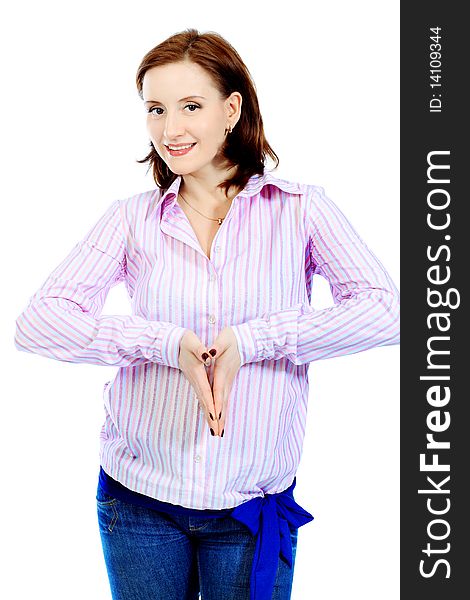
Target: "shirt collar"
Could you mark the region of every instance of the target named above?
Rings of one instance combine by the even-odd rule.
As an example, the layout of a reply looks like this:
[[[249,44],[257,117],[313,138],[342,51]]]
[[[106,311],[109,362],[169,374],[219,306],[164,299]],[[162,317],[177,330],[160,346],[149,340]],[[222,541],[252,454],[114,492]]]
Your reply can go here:
[[[266,171],[261,175],[256,174],[250,177],[244,189],[236,197],[251,197],[258,194],[266,185],[274,185],[283,191],[295,194],[301,194],[302,192],[298,183],[285,180],[277,177],[270,172]],[[156,198],[155,203],[150,212],[150,216],[154,215],[160,206],[165,203],[169,209],[175,204],[182,179],[181,175],[178,175],[163,195]]]

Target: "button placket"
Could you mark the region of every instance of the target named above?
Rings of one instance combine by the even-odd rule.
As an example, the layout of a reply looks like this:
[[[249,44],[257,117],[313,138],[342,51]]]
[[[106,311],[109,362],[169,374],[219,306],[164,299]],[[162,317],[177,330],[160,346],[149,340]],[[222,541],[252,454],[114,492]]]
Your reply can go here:
[[[196,451],[193,457],[193,461],[197,469],[197,473],[198,479],[204,476],[205,468],[205,460],[203,460],[203,455],[199,452]],[[213,306],[218,306],[218,288],[216,284],[212,289],[212,293],[210,295],[211,305],[213,301]],[[212,325],[216,324],[217,320],[216,314],[210,313],[207,319],[209,324]],[[216,273],[210,272],[208,275],[208,279],[210,283],[216,283],[218,278]],[[213,338],[213,331],[209,330],[209,338]],[[220,250],[220,246],[216,246],[213,251],[217,252]],[[208,426],[204,421],[204,427]],[[197,465],[200,464],[201,466],[197,467]],[[211,439],[210,434],[209,435],[209,439]],[[197,399],[197,396],[194,397]]]
[[[193,459],[194,471],[194,478],[197,485],[199,485],[204,490],[206,473],[205,472],[205,455],[201,447],[201,441],[195,445]]]
[[[214,285],[212,288],[211,300],[212,306],[218,307],[219,303],[218,292],[218,286]],[[217,316],[214,312],[208,315],[208,323],[211,325],[215,325],[217,321]],[[210,273],[208,278],[210,283],[216,284],[217,280],[217,276],[215,272]],[[217,252],[220,250],[220,246],[215,246],[214,251]],[[209,331],[209,337],[211,338],[213,334],[213,331]]]
[[[208,274],[209,287],[212,284],[209,288],[208,299],[209,304],[208,308],[207,323],[208,323],[207,332],[208,343],[211,343],[215,339],[217,331],[216,327],[218,320],[219,301],[218,284],[218,275],[213,264],[208,264],[210,271]],[[204,441],[207,447],[206,452],[207,455],[204,462],[206,463],[209,470],[211,469],[213,447],[209,444],[214,443],[217,443],[218,438],[211,436],[207,423],[204,423],[204,427],[207,427],[207,436]],[[217,245],[213,249],[214,253],[220,252],[221,247]],[[206,487],[210,484],[205,480],[205,493],[207,493]],[[197,457],[193,458],[196,462]]]

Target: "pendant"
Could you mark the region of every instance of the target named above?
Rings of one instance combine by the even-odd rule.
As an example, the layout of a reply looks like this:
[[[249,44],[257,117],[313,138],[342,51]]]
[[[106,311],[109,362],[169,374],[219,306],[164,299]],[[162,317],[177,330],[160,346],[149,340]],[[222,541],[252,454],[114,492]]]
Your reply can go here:
[[[222,223],[222,220],[224,219],[219,218],[218,221],[219,227]]]

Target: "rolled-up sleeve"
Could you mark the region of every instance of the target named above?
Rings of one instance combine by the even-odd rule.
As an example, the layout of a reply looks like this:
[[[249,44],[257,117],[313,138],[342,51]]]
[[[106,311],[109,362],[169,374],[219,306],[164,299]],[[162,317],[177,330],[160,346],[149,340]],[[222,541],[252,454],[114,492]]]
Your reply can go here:
[[[124,367],[150,362],[156,362],[178,369],[179,342],[186,329],[169,322],[151,321],[135,315],[101,315],[104,303],[110,289],[126,278],[126,252],[121,217],[121,201],[116,199],[98,221],[47,278],[38,291],[31,297],[27,306],[16,320],[15,346],[19,350],[66,362],[86,363]]]
[[[329,283],[334,305],[320,310],[315,310],[311,305],[300,302],[291,307],[263,315],[232,327],[237,339],[242,365],[267,359],[278,359],[284,357],[298,365],[322,359],[355,353],[379,346],[398,344],[400,339],[399,328],[399,293],[391,278],[381,263],[360,237],[344,215],[320,186],[307,185],[305,197],[305,218],[312,269],[314,274],[324,277]]]

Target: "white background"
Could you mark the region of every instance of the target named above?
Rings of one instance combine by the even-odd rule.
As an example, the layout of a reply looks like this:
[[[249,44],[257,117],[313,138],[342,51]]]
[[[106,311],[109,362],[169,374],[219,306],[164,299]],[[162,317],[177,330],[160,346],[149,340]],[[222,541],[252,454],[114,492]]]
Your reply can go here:
[[[0,44],[2,91],[0,112],[3,226],[1,240],[3,292],[1,296],[2,432],[2,545],[5,551],[0,596],[11,599],[33,598],[107,600],[111,599],[97,525],[95,498],[99,464],[99,432],[103,419],[102,384],[113,377],[117,368],[60,362],[17,351],[14,346],[15,321],[35,291],[116,198],[124,198],[156,186],[146,166],[134,162],[148,153],[144,111],[135,87],[135,73],[144,54],[167,37],[188,27],[219,32],[239,51],[256,83],[267,138],[281,160],[276,175],[290,180],[322,185],[399,284],[399,2],[381,1],[239,2],[89,2],[22,1],[2,10]],[[399,597],[399,346],[393,346],[311,364],[307,431],[294,498],[316,518],[300,529],[292,599],[342,600],[346,598],[394,600]],[[111,289],[103,313],[112,314],[131,312],[123,284]],[[319,307],[332,303],[326,283],[315,276],[312,305]]]

